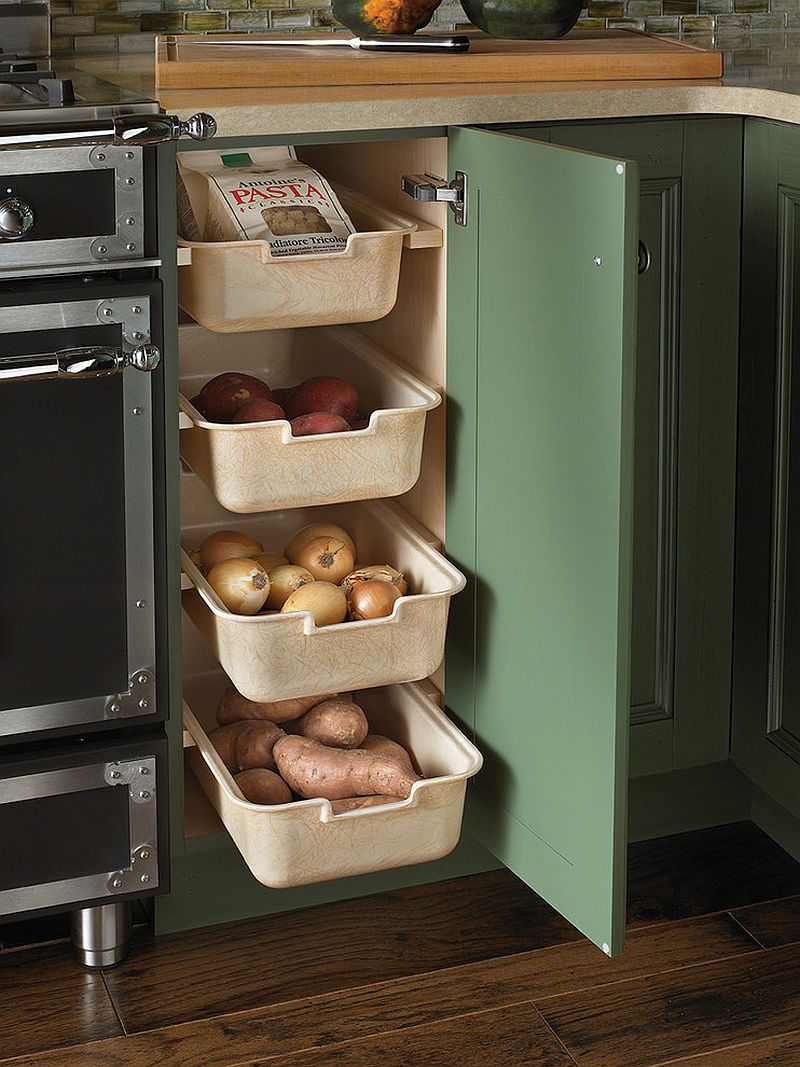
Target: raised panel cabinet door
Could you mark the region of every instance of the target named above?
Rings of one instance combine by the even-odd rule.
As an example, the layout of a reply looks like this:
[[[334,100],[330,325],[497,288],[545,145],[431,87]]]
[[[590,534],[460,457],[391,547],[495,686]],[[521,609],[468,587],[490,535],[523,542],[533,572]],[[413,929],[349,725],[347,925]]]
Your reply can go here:
[[[486,130],[456,129],[450,132],[450,168],[469,175],[468,226],[450,225],[448,261],[448,477],[446,534],[448,551],[469,576],[468,589],[454,602],[447,656],[447,698],[450,709],[472,732],[486,760],[470,798],[466,826],[489,850],[607,953],[621,953],[624,936],[630,663],[631,504],[638,181],[635,164]]]
[[[732,758],[766,796],[800,819],[800,552],[800,235],[800,134],[796,128],[748,118],[745,129],[744,211],[736,578]],[[797,846],[795,825],[791,844]]]

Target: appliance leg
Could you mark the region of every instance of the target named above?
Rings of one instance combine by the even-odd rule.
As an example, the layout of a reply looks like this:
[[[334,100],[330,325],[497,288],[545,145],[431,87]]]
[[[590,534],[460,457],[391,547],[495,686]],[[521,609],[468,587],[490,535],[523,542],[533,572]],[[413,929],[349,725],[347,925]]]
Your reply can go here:
[[[127,954],[131,931],[131,903],[112,903],[79,909],[72,913],[72,944],[79,963],[88,968],[109,968],[121,962]]]

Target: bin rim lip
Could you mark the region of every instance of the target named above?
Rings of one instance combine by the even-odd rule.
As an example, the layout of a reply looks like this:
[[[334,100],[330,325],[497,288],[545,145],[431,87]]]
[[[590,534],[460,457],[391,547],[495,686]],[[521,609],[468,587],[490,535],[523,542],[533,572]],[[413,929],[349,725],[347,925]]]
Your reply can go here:
[[[466,769],[459,772],[422,778],[413,784],[408,798],[399,798],[384,805],[336,814],[331,810],[331,801],[325,798],[310,798],[274,805],[260,805],[246,800],[236,785],[232,774],[224,765],[212,745],[198,742],[198,732],[207,739],[208,735],[187,702],[183,700],[183,724],[194,740],[197,752],[215,772],[215,778],[230,800],[239,807],[258,813],[292,811],[301,807],[319,809],[320,823],[379,814],[387,810],[410,809],[418,805],[420,792],[445,783],[465,781],[477,774],[483,766],[483,755],[452,721],[415,682],[398,683],[398,687],[406,690],[417,705],[414,713],[421,715],[434,723],[436,727],[448,735],[449,740],[460,748],[462,754],[469,763]]]

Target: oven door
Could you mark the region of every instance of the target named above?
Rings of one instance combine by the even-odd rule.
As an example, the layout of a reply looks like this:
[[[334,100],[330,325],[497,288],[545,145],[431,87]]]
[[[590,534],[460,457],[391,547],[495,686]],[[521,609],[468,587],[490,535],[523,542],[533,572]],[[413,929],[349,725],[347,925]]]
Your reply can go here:
[[[0,153],[0,277],[107,269],[120,264],[154,263],[154,219],[146,218],[143,192],[148,180],[145,170],[153,166],[152,153],[140,146],[86,145],[28,150],[5,150]]]
[[[163,457],[162,367],[146,370],[134,358],[162,343],[153,333],[160,322],[160,287],[153,281],[117,283],[87,279],[82,283],[0,292],[0,740],[3,745],[37,734],[75,732],[75,726],[113,727],[165,718],[157,687],[156,643],[164,590],[163,531],[155,525],[163,522],[163,472],[153,456]]]

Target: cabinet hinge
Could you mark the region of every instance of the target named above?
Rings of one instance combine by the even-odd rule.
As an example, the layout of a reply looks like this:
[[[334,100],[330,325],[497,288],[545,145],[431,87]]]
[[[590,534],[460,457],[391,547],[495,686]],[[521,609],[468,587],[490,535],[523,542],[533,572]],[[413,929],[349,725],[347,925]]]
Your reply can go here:
[[[402,179],[402,190],[413,199],[423,202],[447,202],[453,212],[455,224],[461,226],[467,226],[468,194],[468,175],[462,171],[456,171],[453,180],[448,183],[445,179],[426,174],[404,175]]]

